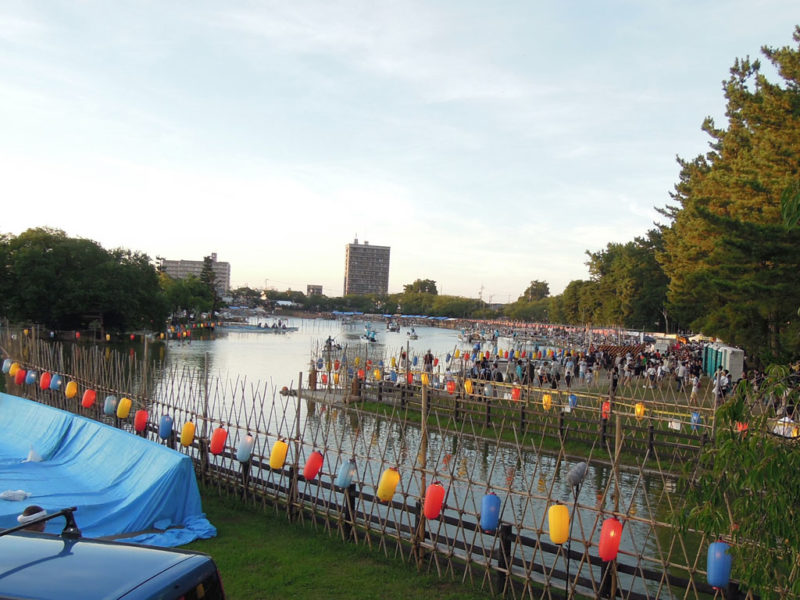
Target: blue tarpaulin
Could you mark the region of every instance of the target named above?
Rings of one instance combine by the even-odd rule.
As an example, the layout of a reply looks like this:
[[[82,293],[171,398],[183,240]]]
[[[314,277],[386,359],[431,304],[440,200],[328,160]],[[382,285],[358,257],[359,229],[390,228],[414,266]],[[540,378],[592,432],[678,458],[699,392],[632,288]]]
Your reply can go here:
[[[27,505],[36,504],[51,512],[77,505],[75,520],[84,537],[123,537],[125,541],[169,547],[183,545],[195,539],[214,537],[216,532],[203,513],[192,461],[189,456],[130,433],[102,423],[11,395],[0,394],[0,492],[22,490],[30,496],[18,501],[0,499],[0,527],[6,528],[18,525],[16,518]],[[46,532],[60,533],[65,521],[59,517],[47,522]]]

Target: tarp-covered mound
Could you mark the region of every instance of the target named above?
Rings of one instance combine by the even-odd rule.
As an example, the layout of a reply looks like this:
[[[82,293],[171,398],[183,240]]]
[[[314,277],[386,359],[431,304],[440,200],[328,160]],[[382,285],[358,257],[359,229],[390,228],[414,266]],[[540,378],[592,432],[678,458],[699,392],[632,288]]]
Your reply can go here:
[[[127,541],[168,547],[186,544],[195,539],[215,537],[216,529],[205,519],[191,459],[176,451],[132,434],[86,418],[7,394],[0,394],[0,496],[15,496],[11,492],[21,490],[30,495],[22,500],[0,500],[0,527],[6,528],[18,525],[16,518],[29,504],[39,505],[50,512],[76,505],[75,520],[84,537],[122,536]],[[46,532],[59,533],[64,526],[64,519],[59,517],[47,522]]]

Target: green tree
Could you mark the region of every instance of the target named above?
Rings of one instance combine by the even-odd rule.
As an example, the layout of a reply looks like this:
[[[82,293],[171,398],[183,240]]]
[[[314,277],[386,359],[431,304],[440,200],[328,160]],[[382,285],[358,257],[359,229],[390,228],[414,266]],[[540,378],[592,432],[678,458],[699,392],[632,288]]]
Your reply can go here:
[[[536,300],[540,300],[550,295],[549,286],[547,282],[537,280],[533,280],[528,288],[523,293],[521,297],[531,302]]]
[[[417,279],[411,284],[404,285],[404,293],[420,293],[437,295],[438,293],[435,281],[428,279]]]
[[[210,256],[205,256],[203,260],[203,266],[200,277],[200,281],[209,289],[210,295],[212,302],[210,312],[214,314],[222,304],[221,298],[216,283],[216,275],[213,269],[213,258]]]
[[[166,304],[160,289],[157,271],[147,255],[123,249],[107,251],[94,241],[67,237],[63,231],[45,228],[28,229],[18,236],[6,235],[0,238],[0,256],[3,260],[0,272],[1,311],[12,321],[32,321],[54,329],[76,329],[98,322],[106,329],[123,331],[139,328],[160,329],[167,312]]]
[[[798,188],[800,162],[800,27],[794,28],[796,47],[762,48],[762,52],[775,67],[782,81],[771,83],[761,71],[759,61],[737,60],[725,85],[727,128],[720,128],[708,117],[702,127],[712,140],[709,152],[692,160],[680,160],[681,174],[672,197],[676,203],[661,211],[671,222],[664,229],[664,251],[658,257],[670,279],[668,293],[670,313],[696,330],[744,345],[750,355],[760,355],[765,359],[797,354],[796,339],[786,333],[796,328],[794,299],[800,289],[794,284],[800,248],[795,230],[779,231],[783,223],[782,198]]]
[[[197,277],[193,275],[180,279],[173,279],[164,273],[161,273],[161,286],[164,292],[170,312],[177,317],[185,312],[193,315],[212,312],[213,300],[209,287]]]
[[[767,377],[756,392],[746,380],[740,383],[731,399],[718,409],[715,416],[716,432],[711,442],[704,447],[699,461],[684,474],[681,484],[686,503],[676,509],[672,520],[685,531],[690,529],[702,532],[712,541],[721,535],[730,543],[734,566],[732,575],[742,586],[764,598],[800,596],[800,577],[798,570],[800,555],[800,536],[797,474],[800,470],[800,455],[797,438],[783,437],[782,425],[776,422],[772,399],[796,405],[799,400],[795,377],[786,367],[770,367]],[[747,431],[742,433],[740,423],[747,423]]]

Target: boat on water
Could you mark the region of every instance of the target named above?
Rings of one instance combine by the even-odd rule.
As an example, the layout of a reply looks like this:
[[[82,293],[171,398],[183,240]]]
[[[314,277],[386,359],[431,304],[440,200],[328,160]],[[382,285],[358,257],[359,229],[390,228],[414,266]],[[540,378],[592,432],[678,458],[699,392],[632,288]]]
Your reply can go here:
[[[271,324],[265,323],[250,323],[232,322],[224,323],[218,327],[226,331],[238,331],[275,334],[283,334],[295,331],[298,331],[299,327],[289,326],[283,321],[279,320]]]
[[[418,335],[413,327],[407,333],[409,339],[412,340],[417,340],[419,336]]]
[[[400,330],[400,325],[394,322],[388,322],[387,325],[387,331],[392,332],[399,332]]]
[[[376,333],[372,328],[370,323],[365,325],[365,330],[361,337],[362,341],[373,342],[377,342]]]

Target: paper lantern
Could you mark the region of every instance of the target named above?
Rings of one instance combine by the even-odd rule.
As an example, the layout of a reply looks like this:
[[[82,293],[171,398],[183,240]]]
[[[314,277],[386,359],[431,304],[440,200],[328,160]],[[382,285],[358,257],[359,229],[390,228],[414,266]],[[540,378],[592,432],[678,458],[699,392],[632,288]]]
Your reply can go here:
[[[725,588],[729,582],[732,564],[732,557],[729,551],[729,544],[720,541],[709,544],[707,560],[707,579],[709,584],[715,588]]]
[[[107,395],[104,401],[103,409],[104,415],[109,416],[114,416],[116,412],[117,408],[117,398],[112,395]]]
[[[421,375],[421,381],[423,385],[429,385],[429,376],[427,372],[423,372]]]
[[[365,373],[364,369],[358,369],[357,374],[358,379],[364,379],[365,375]]]
[[[340,376],[339,372],[335,372],[334,375],[333,380],[334,378],[334,385],[338,385],[339,383]]]
[[[430,520],[438,518],[442,510],[445,494],[445,488],[437,481],[429,485],[425,493],[424,508],[424,514],[426,518]]]
[[[487,349],[484,354],[485,359],[490,359],[490,353]]]
[[[390,380],[393,384],[394,383],[396,382],[398,378],[397,373],[395,370],[392,370],[390,374]]]
[[[350,487],[356,474],[356,464],[355,459],[351,458],[341,464],[335,483],[336,486],[343,489]]]
[[[181,432],[180,438],[180,442],[183,447],[189,447],[193,442],[196,428],[194,422],[188,422],[183,425]]]
[[[448,393],[452,395],[455,391],[456,387],[456,382],[452,380],[448,380],[446,384],[446,388]]]
[[[642,402],[637,402],[635,405],[635,415],[637,419],[642,419],[645,413],[645,404]]]
[[[697,431],[700,424],[702,424],[702,418],[699,412],[692,412],[691,419],[691,427],[692,431]]]
[[[456,359],[460,357],[460,350],[456,349],[454,353],[454,358],[456,358]]]
[[[173,428],[173,420],[171,416],[167,415],[162,415],[160,419],[159,425],[158,434],[161,439],[166,440],[170,438],[172,434]]]
[[[70,381],[67,385],[65,391],[65,396],[70,399],[76,397],[78,390],[77,383],[74,381]]]
[[[39,381],[39,385],[40,389],[45,390],[49,389],[51,383],[52,375],[48,372],[44,372],[41,377]]]
[[[617,519],[612,517],[605,520],[602,526],[600,536],[600,540],[598,548],[598,555],[604,561],[611,561],[615,559],[618,553],[622,529],[622,525]]]
[[[147,410],[137,410],[134,416],[134,430],[138,433],[145,431],[149,416]]]
[[[610,401],[605,401],[602,403],[601,410],[601,415],[602,419],[606,420],[609,419],[611,410],[611,406]]]
[[[371,359],[367,359],[365,364],[367,368],[371,368],[373,362]]]
[[[376,368],[375,370],[374,368],[373,375],[374,379],[377,381],[381,380],[381,373],[380,369]]]
[[[133,341],[135,340],[135,334],[130,334],[130,340]]]
[[[390,366],[393,368],[395,368],[397,363],[396,360],[395,356],[391,357]]]
[[[410,371],[408,371],[406,375],[406,379],[408,384],[412,384],[413,382],[413,373]]]
[[[438,357],[433,359],[433,365],[434,367],[438,366],[439,361]]]
[[[542,397],[542,405],[545,411],[546,410],[550,410],[550,409],[552,405],[552,396],[549,394],[544,394]]]
[[[324,365],[323,359],[321,358],[319,358],[316,363],[317,368],[318,370],[322,370]]]
[[[253,436],[248,433],[240,443],[236,453],[236,459],[241,463],[246,463],[250,460],[255,441]]]
[[[340,364],[340,362],[337,358],[334,362],[334,370],[337,371],[339,370],[341,362]]]
[[[569,407],[573,409],[577,407],[577,396],[574,394],[570,394],[568,398],[569,406]]]
[[[418,357],[415,355],[412,359],[412,364],[413,366],[417,366],[418,362]]]
[[[16,370],[14,377],[14,383],[17,385],[21,385],[24,383],[25,379],[27,373],[25,369],[20,368]]]
[[[356,356],[354,360],[354,366],[358,367],[360,363],[360,357]]]
[[[550,507],[548,511],[548,518],[550,531],[549,534],[551,541],[555,544],[562,544],[567,541],[569,533],[569,514],[568,507],[563,504],[555,504]]]
[[[489,492],[483,496],[481,507],[480,526],[482,531],[486,533],[495,533],[499,522],[501,503],[500,499],[494,492]]]
[[[473,390],[473,385],[471,380],[467,379],[464,383],[464,387],[465,391],[468,395],[471,395]]]
[[[320,451],[314,450],[309,456],[303,471],[303,476],[306,481],[310,481],[316,478],[323,464],[324,459],[323,455]]]
[[[124,396],[119,402],[117,406],[116,413],[117,417],[121,419],[126,419],[129,415],[132,405],[132,400]]]
[[[390,467],[383,472],[379,481],[377,492],[377,498],[383,502],[388,502],[393,497],[396,488],[400,480],[400,475],[398,470],[394,467]]]
[[[75,337],[76,339],[80,339],[80,332],[76,331],[75,333]]]
[[[29,370],[26,375],[25,378],[25,383],[29,385],[36,383],[38,373],[34,370]]]
[[[274,444],[270,456],[270,467],[273,469],[278,470],[282,469],[285,463],[288,450],[288,444],[284,441],[279,439]]]
[[[96,399],[96,391],[91,389],[87,389],[84,393],[81,401],[81,405],[85,408],[90,408],[94,403]]]
[[[13,362],[10,366],[10,368],[8,374],[12,377],[16,377],[17,372],[22,368],[18,362]]]
[[[522,350],[521,354],[521,358],[526,358],[526,351],[524,350]]]
[[[5,359],[2,366],[2,372],[5,374],[10,374],[10,370],[13,363],[12,363],[11,359]]]
[[[328,381],[328,375],[325,373],[324,372],[321,376],[321,380],[323,385],[327,385]]]
[[[515,401],[519,401],[521,398],[521,390],[520,388],[516,386],[512,388],[511,395],[511,399]]]
[[[506,350],[504,353],[504,358],[508,359],[509,357],[509,351]]]
[[[451,354],[448,352],[446,355],[445,361],[448,362],[451,360]]]
[[[214,455],[218,455],[222,453],[225,447],[228,434],[227,430],[221,427],[218,427],[213,431],[209,447],[210,452]]]

